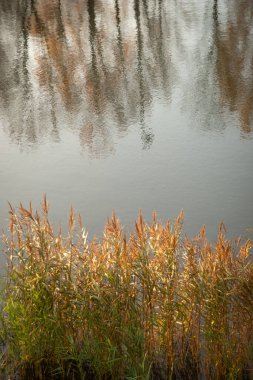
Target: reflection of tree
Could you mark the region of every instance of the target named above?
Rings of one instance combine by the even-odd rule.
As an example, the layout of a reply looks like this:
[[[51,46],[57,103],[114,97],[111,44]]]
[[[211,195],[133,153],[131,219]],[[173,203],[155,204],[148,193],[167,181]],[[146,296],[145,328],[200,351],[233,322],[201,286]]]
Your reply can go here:
[[[44,136],[59,139],[60,131],[66,124],[77,131],[82,145],[86,147],[92,155],[108,154],[113,151],[115,135],[125,135],[130,125],[138,123],[144,148],[152,144],[154,135],[147,125],[147,118],[154,95],[167,101],[171,101],[171,93],[176,88],[182,92],[184,112],[190,109],[191,114],[205,115],[201,123],[206,126],[211,115],[217,117],[217,125],[221,125],[219,113],[222,107],[218,96],[220,92],[223,103],[239,113],[244,131],[249,132],[251,128],[253,88],[251,73],[253,50],[250,44],[250,32],[253,7],[250,2],[240,0],[231,7],[231,0],[223,3],[222,9],[228,9],[228,17],[221,19],[218,0],[200,2],[166,2],[161,0],[45,0],[1,0],[0,5],[0,51],[2,63],[0,69],[0,93],[5,114],[9,115],[8,131],[15,141],[33,144]],[[12,41],[11,49],[4,37]]]
[[[153,90],[162,91],[167,97],[168,57],[162,47],[162,32],[167,23],[163,21],[162,0],[160,0],[160,13],[153,6],[153,1],[146,0],[127,2],[120,0],[73,0],[70,5],[69,0],[24,0],[18,14],[23,14],[18,38],[22,43],[22,48],[19,54],[18,76],[22,77],[23,99],[27,109],[30,104],[29,117],[22,125],[23,133],[19,130],[19,136],[30,134],[30,139],[39,139],[41,129],[38,120],[33,120],[38,110],[46,110],[48,114],[40,117],[40,123],[52,126],[52,131],[57,136],[61,118],[58,113],[69,115],[64,118],[77,116],[73,126],[79,129],[82,143],[86,145],[92,154],[99,154],[100,150],[112,150],[113,126],[121,134],[126,132],[129,125],[138,122],[144,146],[152,145],[153,133],[146,127],[145,116],[152,102]],[[5,10],[5,17],[10,19],[13,9],[9,12]],[[34,94],[37,89],[42,93],[40,98]],[[12,123],[14,130],[18,126]],[[4,4],[8,0],[3,0],[2,9]]]
[[[215,76],[215,60],[213,36],[213,20],[212,15],[213,9],[210,1],[199,2],[195,1],[187,2],[172,2],[170,8],[172,16],[170,20],[170,30],[172,63],[175,67],[175,71],[177,91],[180,95],[180,102],[175,106],[180,107],[184,115],[189,115],[188,123],[202,129],[207,130],[215,128],[216,131],[223,128],[223,121],[221,117],[220,106],[218,98],[218,91]]]
[[[252,75],[253,61],[252,29],[253,21],[253,3],[245,0],[230,0],[224,1],[215,0],[200,2],[193,1],[185,2],[171,2],[170,10],[173,15],[170,21],[170,32],[172,36],[170,47],[172,54],[172,63],[176,69],[177,77],[176,81],[182,93],[183,102],[181,103],[184,113],[188,112],[193,118],[193,123],[204,129],[222,130],[226,124],[228,113],[234,112],[240,119],[240,124],[245,136],[252,131],[253,99],[253,79]]]
[[[253,3],[249,1],[238,0],[229,2],[227,9],[227,22],[224,29],[219,23],[218,4],[217,0],[214,3],[214,19],[217,53],[217,73],[222,99],[224,103],[229,105],[230,109],[239,113],[243,132],[247,134],[252,131],[253,125],[253,58],[252,30],[253,20]]]

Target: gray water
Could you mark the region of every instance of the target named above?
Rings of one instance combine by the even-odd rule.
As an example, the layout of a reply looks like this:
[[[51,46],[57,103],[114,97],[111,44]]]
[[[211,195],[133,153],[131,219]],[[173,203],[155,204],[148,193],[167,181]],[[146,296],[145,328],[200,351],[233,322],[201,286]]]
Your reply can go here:
[[[71,204],[81,214],[89,233],[101,235],[105,219],[114,209],[128,231],[141,208],[147,221],[151,219],[152,210],[156,209],[160,220],[174,219],[182,208],[185,214],[185,231],[194,236],[202,225],[206,223],[208,238],[215,240],[219,222],[224,221],[230,236],[253,237],[253,2],[248,0],[65,0],[0,0],[0,209],[1,227],[7,228],[7,200],[17,207],[20,200],[26,205],[30,200],[38,208],[45,192],[51,205],[51,216],[54,223],[65,222]]]

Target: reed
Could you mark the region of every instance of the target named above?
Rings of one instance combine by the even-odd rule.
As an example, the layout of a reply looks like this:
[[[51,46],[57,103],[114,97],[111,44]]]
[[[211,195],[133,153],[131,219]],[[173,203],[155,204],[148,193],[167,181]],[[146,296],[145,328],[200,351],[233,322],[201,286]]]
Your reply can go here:
[[[55,233],[48,217],[48,205],[45,198],[40,216],[30,208],[20,207],[18,214],[10,206],[10,235],[4,238],[8,266],[6,276],[2,278],[0,335],[2,344],[1,359],[1,378],[16,379],[210,379],[253,379],[253,268],[249,241],[243,244],[239,241],[233,243],[227,240],[222,225],[215,246],[208,243],[204,227],[194,241],[181,237],[182,215],[172,224],[168,222],[164,225],[157,221],[155,213],[150,224],[144,222],[141,213],[133,231],[127,239],[115,214],[106,224],[102,240],[89,242],[81,220],[70,213],[68,233],[63,238],[61,230]]]

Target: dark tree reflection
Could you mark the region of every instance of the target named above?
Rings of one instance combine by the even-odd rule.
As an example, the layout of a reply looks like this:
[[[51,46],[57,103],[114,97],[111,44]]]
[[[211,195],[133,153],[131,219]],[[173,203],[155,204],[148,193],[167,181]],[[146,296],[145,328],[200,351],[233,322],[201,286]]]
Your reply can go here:
[[[71,3],[67,0],[24,0],[18,2],[3,0],[0,6],[6,22],[9,26],[14,16],[16,33],[12,36],[15,47],[15,58],[10,64],[20,83],[7,82],[2,79],[10,76],[1,68],[1,89],[6,109],[13,107],[13,102],[9,94],[14,88],[18,93],[18,102],[14,106],[18,110],[15,118],[10,115],[9,129],[11,137],[20,143],[35,142],[48,133],[57,138],[60,134],[59,130],[67,124],[79,132],[81,143],[88,147],[91,154],[98,154],[113,151],[113,130],[118,130],[118,134],[124,135],[130,125],[137,123],[140,127],[140,134],[144,147],[149,147],[152,143],[155,134],[146,126],[145,116],[152,103],[152,91],[164,88],[163,78],[156,73],[167,71],[169,60],[165,57],[166,53],[160,49],[163,17],[161,12],[158,16],[155,9],[151,10],[148,1],[140,1],[127,2],[120,0],[107,1],[91,0],[75,0]],[[2,59],[7,60],[5,56],[5,46],[0,45]],[[3,23],[3,29],[7,26]]]
[[[225,106],[238,113],[244,133],[249,134],[252,129],[252,107],[253,91],[252,68],[253,63],[252,34],[252,3],[245,0],[222,1],[222,10],[218,0],[204,2],[200,4],[193,1],[185,2],[171,2],[157,0],[1,0],[0,5],[0,81],[1,113],[5,128],[13,140],[21,144],[34,144],[49,136],[55,140],[59,140],[62,128],[71,128],[78,133],[82,145],[88,149],[91,155],[106,155],[113,151],[115,138],[126,134],[130,125],[137,124],[144,149],[150,147],[154,139],[155,131],[151,129],[148,119],[155,97],[167,104],[171,101],[175,90],[183,91],[184,111],[190,108],[194,116],[199,108],[208,120],[211,114],[217,114]],[[208,37],[207,28],[214,31],[212,38]],[[194,41],[196,49],[191,49]],[[208,124],[205,119],[201,124]]]

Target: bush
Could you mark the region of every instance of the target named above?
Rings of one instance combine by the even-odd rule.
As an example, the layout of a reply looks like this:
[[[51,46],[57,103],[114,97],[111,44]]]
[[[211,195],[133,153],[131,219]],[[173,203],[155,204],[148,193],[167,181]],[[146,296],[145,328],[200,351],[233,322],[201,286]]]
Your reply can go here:
[[[18,215],[10,207],[10,236],[4,238],[8,264],[7,274],[3,281],[2,290],[1,337],[2,343],[1,378],[16,379],[201,379],[253,379],[252,365],[253,341],[253,271],[250,242],[233,244],[226,240],[223,226],[221,226],[216,244],[212,246],[207,241],[204,228],[194,241],[181,237],[182,215],[172,224],[168,221],[165,226],[158,222],[154,213],[152,224],[146,224],[140,214],[133,233],[127,239],[115,214],[106,224],[102,241],[89,241],[80,219],[76,223],[73,210],[70,214],[68,235],[63,238],[61,231],[55,234],[48,218],[48,206],[45,199],[41,216],[31,208],[20,207]]]

